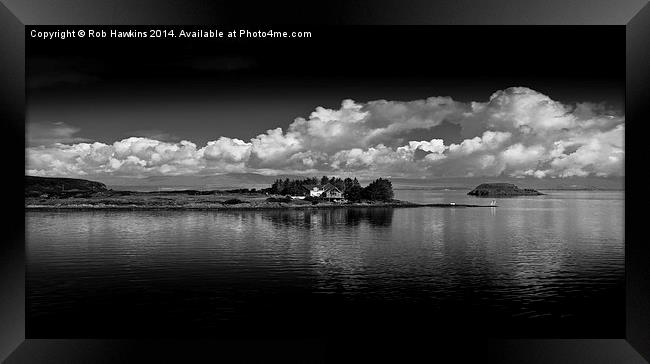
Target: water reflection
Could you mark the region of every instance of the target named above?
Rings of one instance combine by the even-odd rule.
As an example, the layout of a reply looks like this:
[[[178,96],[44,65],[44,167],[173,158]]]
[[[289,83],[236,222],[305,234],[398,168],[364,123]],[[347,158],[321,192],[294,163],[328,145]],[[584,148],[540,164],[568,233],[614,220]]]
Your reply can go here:
[[[283,228],[288,226],[292,226],[304,228],[336,228],[341,225],[354,226],[364,223],[377,227],[388,227],[392,224],[393,208],[326,208],[328,209],[286,210],[252,211],[247,210],[219,212],[228,215],[248,218],[259,216],[271,222],[274,228]]]
[[[623,256],[623,200],[609,195],[549,195],[539,199],[514,199],[499,201],[499,208],[371,208],[247,211],[32,211],[27,213],[27,303],[31,329],[44,334],[52,324],[70,322],[76,313],[100,310],[106,303],[121,308],[124,317],[104,324],[125,324],[126,317],[164,317],[208,329],[224,322],[240,322],[246,318],[270,320],[276,316],[263,317],[266,307],[294,313],[308,308],[327,313],[330,321],[357,319],[365,314],[352,309],[356,307],[385,311],[384,305],[393,305],[389,315],[412,314],[447,317],[457,310],[477,312],[478,317],[499,317],[505,327],[511,318],[543,318],[564,329],[579,329],[599,315],[598,311],[622,306]],[[566,317],[581,318],[582,325],[563,323]],[[445,196],[461,204],[463,195]],[[306,313],[302,321],[316,320]]]

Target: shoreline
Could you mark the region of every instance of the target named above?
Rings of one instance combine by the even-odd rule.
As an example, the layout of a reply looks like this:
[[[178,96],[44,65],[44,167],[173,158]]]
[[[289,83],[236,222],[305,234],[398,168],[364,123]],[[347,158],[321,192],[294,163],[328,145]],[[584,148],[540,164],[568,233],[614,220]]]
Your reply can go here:
[[[340,204],[298,205],[279,204],[270,206],[272,205],[243,206],[244,204],[228,206],[220,204],[198,205],[148,205],[126,204],[119,205],[115,204],[72,204],[50,205],[41,205],[33,204],[24,206],[26,210],[211,210],[222,211],[231,210],[235,211],[240,210],[303,210],[328,209],[333,209],[382,208],[413,208],[424,207],[447,208],[470,208],[487,207],[494,208],[499,206],[464,204],[420,204],[403,201],[398,202],[376,203]]]

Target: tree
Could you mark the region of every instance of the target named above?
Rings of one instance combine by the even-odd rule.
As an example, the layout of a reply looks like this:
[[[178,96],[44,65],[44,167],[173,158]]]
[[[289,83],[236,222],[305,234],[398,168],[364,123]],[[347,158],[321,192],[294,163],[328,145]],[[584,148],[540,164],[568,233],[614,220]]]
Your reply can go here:
[[[323,185],[327,184],[329,182],[329,178],[327,176],[323,176],[320,181],[320,184]]]
[[[357,178],[352,179],[348,177],[344,180],[340,178],[323,176],[320,180],[320,184],[324,185],[329,183],[335,186],[343,192],[344,197],[350,201],[359,201],[362,199],[377,201],[388,201],[392,200],[394,195],[391,182],[386,179],[380,178],[374,181],[364,188],[362,188]],[[261,191],[281,195],[309,195],[309,193],[302,187],[306,185],[318,184],[319,180],[315,177],[301,179],[291,180],[287,178],[275,180],[270,188],[261,190]]]
[[[371,200],[376,201],[388,201],[392,200],[394,195],[392,187],[392,183],[386,179],[380,178],[370,183],[367,187],[363,188],[361,195],[362,198]]]
[[[353,183],[353,182],[351,178],[347,177],[343,182],[343,187],[342,191],[344,192],[348,190],[352,187]]]
[[[302,194],[302,189],[300,184],[295,182],[298,182],[296,181],[292,181],[284,190],[282,193],[284,195],[290,195],[294,196]]]
[[[344,193],[344,197],[349,201],[353,201],[356,202],[361,200],[362,196],[362,190],[361,186],[357,184],[358,185],[351,185],[351,187],[347,188]]]
[[[345,189],[343,180],[340,178],[331,177],[329,180],[329,183],[334,186],[336,187],[343,192],[344,190]]]
[[[274,181],[270,188],[269,192],[273,194],[280,194],[283,188],[283,184],[282,180],[278,179]]]

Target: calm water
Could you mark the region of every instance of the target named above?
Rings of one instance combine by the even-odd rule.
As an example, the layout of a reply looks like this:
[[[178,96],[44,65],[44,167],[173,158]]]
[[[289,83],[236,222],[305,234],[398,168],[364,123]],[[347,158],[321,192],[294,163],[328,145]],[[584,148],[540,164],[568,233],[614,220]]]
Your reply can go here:
[[[324,333],[386,332],[403,334],[411,328],[479,335],[550,337],[622,337],[624,326],[624,192],[575,192],[547,191],[548,196],[498,199],[499,208],[319,209],[298,211],[27,211],[27,337],[147,336],[300,335]],[[423,202],[487,203],[491,200],[471,198],[462,191],[397,190],[397,198]]]

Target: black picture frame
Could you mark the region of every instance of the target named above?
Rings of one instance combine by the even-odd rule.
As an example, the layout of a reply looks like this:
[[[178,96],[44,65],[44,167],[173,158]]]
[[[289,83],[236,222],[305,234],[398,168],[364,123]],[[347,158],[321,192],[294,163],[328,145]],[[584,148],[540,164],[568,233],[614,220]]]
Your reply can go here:
[[[310,3],[294,1],[253,4],[247,2],[150,0],[144,1],[2,0],[0,7],[0,66],[1,81],[0,118],[7,147],[5,157],[5,229],[0,251],[0,358],[9,363],[36,362],[132,362],[152,361],[181,362],[212,361],[226,357],[241,360],[339,361],[343,359],[370,361],[374,359],[409,361],[423,354],[431,359],[453,358],[452,362],[550,363],[642,363],[650,359],[650,249],[640,230],[643,215],[634,213],[633,208],[644,204],[636,195],[643,192],[639,176],[644,173],[642,142],[648,118],[647,103],[650,87],[650,10],[646,0],[611,1],[601,0],[546,1],[538,0],[519,1],[499,0],[474,2],[468,1],[403,1],[387,0],[367,2],[319,1]],[[325,342],[310,339],[294,340],[217,341],[213,340],[73,340],[25,339],[25,300],[24,201],[21,194],[9,192],[22,189],[24,170],[24,152],[25,88],[25,26],[46,24],[295,24],[429,24],[592,25],[601,24],[625,26],[626,30],[626,201],[625,208],[626,254],[626,335],[622,338],[585,339],[577,338],[552,340],[534,339],[497,340],[465,337],[431,341],[425,335],[419,340],[405,343],[391,337],[385,341]]]

